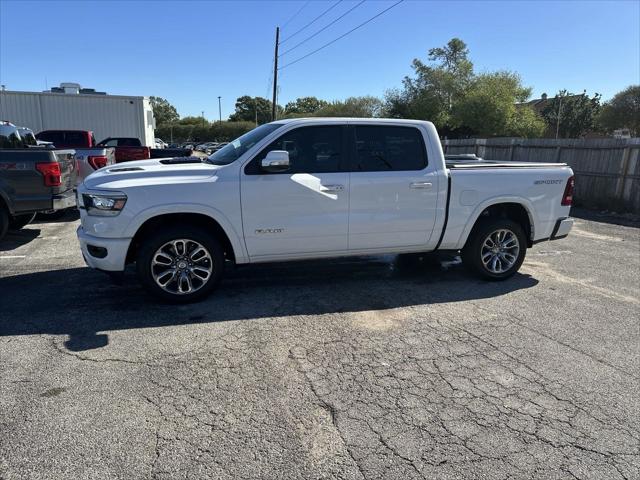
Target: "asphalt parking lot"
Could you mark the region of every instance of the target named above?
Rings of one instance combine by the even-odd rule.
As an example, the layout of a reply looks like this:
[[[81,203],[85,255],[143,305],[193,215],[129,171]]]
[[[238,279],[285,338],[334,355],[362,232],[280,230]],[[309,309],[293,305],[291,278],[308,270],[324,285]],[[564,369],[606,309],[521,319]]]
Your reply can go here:
[[[534,246],[519,274],[505,283],[488,283],[471,278],[459,264],[408,257],[381,257],[243,267],[230,271],[217,293],[201,303],[180,307],[158,304],[144,293],[130,274],[122,286],[111,285],[103,274],[85,268],[75,237],[76,220],[35,224],[0,243],[0,469],[1,479],[226,479],[235,478],[374,479],[639,478],[640,282],[640,229],[581,218],[569,239]]]

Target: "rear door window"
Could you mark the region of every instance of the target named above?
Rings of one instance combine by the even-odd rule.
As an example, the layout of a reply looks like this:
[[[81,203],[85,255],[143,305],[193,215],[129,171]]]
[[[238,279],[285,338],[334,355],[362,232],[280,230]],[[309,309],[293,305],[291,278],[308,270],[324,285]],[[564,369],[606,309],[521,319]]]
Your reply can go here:
[[[64,143],[66,145],[68,145],[80,147],[84,147],[88,146],[87,143],[87,137],[85,133],[81,132],[66,132],[65,136],[66,136]]]
[[[428,164],[425,144],[421,131],[414,127],[394,126],[372,126],[357,125],[354,129],[355,153],[352,164],[352,171],[356,172],[365,171],[415,171],[424,169]]]
[[[37,139],[42,141],[51,142],[55,145],[57,144],[64,145],[64,132],[41,132],[36,135]]]

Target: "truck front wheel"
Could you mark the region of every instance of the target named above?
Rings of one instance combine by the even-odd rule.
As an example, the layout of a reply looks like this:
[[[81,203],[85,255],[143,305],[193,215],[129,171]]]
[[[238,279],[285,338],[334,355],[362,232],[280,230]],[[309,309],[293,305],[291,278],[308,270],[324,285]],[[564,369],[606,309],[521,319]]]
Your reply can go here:
[[[141,245],[136,260],[138,277],[145,288],[154,295],[164,300],[174,303],[188,303],[202,298],[213,290],[222,276],[224,265],[224,257],[223,250],[216,238],[200,228],[188,226],[184,227],[169,227],[152,236],[148,236]]]
[[[488,280],[503,280],[509,278],[517,272],[525,258],[527,245],[526,237],[522,228],[518,223],[506,218],[485,220],[475,228],[462,251],[462,259],[465,266],[475,273]]]

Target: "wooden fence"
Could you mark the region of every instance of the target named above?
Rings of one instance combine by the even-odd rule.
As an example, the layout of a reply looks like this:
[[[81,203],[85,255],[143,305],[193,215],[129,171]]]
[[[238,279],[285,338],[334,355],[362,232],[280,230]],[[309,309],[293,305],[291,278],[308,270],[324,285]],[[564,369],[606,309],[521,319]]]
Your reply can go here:
[[[640,138],[625,139],[526,139],[497,138],[493,139],[474,139],[442,140],[444,152],[449,154],[474,153],[481,158],[506,161],[560,162],[569,164],[575,172],[576,180],[575,203],[587,207],[605,209],[612,211],[640,213]]]

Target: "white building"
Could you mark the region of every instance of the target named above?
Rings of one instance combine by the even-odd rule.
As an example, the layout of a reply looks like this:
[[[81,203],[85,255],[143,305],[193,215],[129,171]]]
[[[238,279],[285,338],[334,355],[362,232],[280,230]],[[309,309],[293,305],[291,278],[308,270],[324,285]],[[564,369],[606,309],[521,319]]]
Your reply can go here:
[[[7,120],[16,125],[30,128],[36,133],[43,130],[66,129],[93,131],[97,142],[109,137],[138,137],[144,145],[154,147],[154,137],[155,121],[149,97],[109,95],[90,89],[84,89],[77,83],[63,83],[46,92],[0,91],[0,120]]]

